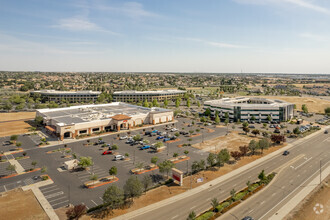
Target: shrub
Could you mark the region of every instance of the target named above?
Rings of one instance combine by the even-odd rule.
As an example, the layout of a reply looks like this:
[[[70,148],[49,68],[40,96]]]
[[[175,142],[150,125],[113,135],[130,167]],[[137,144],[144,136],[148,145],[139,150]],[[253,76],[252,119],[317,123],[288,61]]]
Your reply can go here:
[[[87,213],[94,212],[92,211],[98,210],[104,207],[103,203],[102,205],[101,203],[100,205],[93,207],[89,209],[88,209]]]
[[[237,202],[234,202],[228,206],[223,209],[222,212],[223,213],[225,213],[226,212],[240,203],[240,201],[235,201]]]
[[[220,212],[226,207],[230,205],[230,202],[225,202],[221,203],[217,206],[215,210],[217,211],[215,212]]]
[[[235,202],[236,201],[237,201],[242,199],[248,192],[249,191],[244,191],[242,192],[237,193],[233,198]]]
[[[47,180],[49,178],[46,174],[45,176],[42,176],[42,180]]]
[[[173,183],[175,181],[171,178],[167,180],[166,179],[165,185]]]
[[[207,220],[211,218],[214,214],[213,212],[209,211],[196,218],[196,220]]]

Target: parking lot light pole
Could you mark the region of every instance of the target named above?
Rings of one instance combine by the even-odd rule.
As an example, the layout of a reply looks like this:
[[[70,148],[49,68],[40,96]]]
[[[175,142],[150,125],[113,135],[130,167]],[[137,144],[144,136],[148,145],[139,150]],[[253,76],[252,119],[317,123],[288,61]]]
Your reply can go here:
[[[321,161],[320,159],[320,185],[322,180],[321,179],[321,170],[322,166]]]
[[[133,159],[133,163],[135,166],[135,147],[134,149],[134,153],[133,156],[134,154]]]

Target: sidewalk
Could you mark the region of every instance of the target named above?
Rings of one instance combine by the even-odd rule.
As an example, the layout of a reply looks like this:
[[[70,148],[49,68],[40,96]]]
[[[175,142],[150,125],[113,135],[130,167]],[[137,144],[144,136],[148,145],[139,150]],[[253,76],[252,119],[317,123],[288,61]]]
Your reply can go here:
[[[165,206],[174,202],[188,197],[203,190],[208,189],[226,180],[259,164],[281,153],[286,150],[288,150],[292,147],[298,145],[315,136],[319,134],[324,132],[324,130],[329,128],[330,126],[328,126],[306,137],[284,147],[267,155],[248,164],[230,172],[220,177],[200,186],[188,191],[172,197],[139,209],[117,217],[113,218],[118,220],[125,219],[134,219],[134,217],[155,209]]]
[[[37,199],[39,203],[42,207],[48,216],[51,220],[59,220],[59,219],[52,207],[42,193],[39,188],[40,187],[48,185],[53,183],[53,181],[49,179],[50,180],[43,181],[30,185],[22,187],[23,190],[26,191],[30,189],[31,189]]]
[[[285,204],[282,207],[279,211],[269,218],[271,220],[283,219],[288,214],[302,201],[320,184],[320,178],[318,173],[314,179],[297,194],[290,200]],[[327,165],[330,163],[328,162],[323,166],[327,166],[327,167],[323,170],[321,175],[322,181],[329,175],[330,175],[330,166],[328,166]],[[309,178],[293,191],[288,195],[288,196],[292,193],[297,189],[298,189],[308,180],[316,174],[319,172],[317,171]]]
[[[15,165],[16,169],[16,172],[19,174],[25,172],[25,170],[17,160],[13,159],[12,160],[8,160],[8,161],[11,165]]]

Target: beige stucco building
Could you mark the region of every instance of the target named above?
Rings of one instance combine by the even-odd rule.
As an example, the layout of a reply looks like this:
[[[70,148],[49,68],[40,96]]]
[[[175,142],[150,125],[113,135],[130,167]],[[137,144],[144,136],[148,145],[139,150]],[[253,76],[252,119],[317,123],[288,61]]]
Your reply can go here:
[[[37,116],[43,116],[45,127],[48,131],[58,136],[62,140],[65,138],[74,138],[81,135],[87,135],[104,131],[115,131],[126,130],[148,124],[152,125],[169,122],[173,120],[173,111],[161,108],[147,108],[119,102],[109,103],[111,104],[88,105],[74,106],[65,108],[47,109],[41,109],[37,110]]]

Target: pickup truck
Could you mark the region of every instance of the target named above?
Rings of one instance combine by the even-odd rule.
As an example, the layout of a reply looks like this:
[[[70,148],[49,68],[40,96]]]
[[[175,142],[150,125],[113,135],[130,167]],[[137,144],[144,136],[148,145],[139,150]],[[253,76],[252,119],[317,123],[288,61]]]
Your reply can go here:
[[[149,148],[151,147],[149,145],[145,145],[141,147],[140,146],[140,150],[150,149]]]

